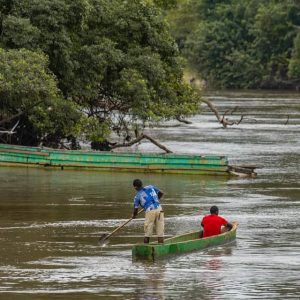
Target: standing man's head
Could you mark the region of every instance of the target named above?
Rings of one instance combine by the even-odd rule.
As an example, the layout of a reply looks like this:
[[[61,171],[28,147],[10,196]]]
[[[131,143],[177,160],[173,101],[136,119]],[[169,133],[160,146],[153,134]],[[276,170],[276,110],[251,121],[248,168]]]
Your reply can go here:
[[[218,215],[219,211],[218,207],[216,206],[212,206],[210,209],[210,213],[216,215]]]
[[[143,184],[141,180],[139,179],[135,179],[133,182],[133,186],[137,191],[141,189],[143,186]]]

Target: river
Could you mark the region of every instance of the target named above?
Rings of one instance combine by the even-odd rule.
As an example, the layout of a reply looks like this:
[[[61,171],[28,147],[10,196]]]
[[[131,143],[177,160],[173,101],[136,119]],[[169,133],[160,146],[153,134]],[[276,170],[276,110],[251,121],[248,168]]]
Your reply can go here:
[[[242,123],[223,129],[214,116],[204,105],[202,114],[191,118],[192,124],[169,123],[147,131],[174,152],[226,155],[232,165],[256,165],[258,176],[254,178],[121,173],[50,170],[0,167],[0,299],[170,299],[300,299],[300,174],[300,94],[262,93],[215,93],[207,96],[223,112],[238,107],[228,118],[238,121],[244,115]],[[141,178],[145,184],[155,184],[165,192],[163,203],[166,216],[166,235],[170,236],[199,228],[201,217],[209,212],[210,205],[219,205],[220,214],[230,221],[236,220],[239,224],[236,243],[183,255],[170,257],[154,263],[131,261],[131,245],[143,240],[143,218],[132,221],[102,249],[98,244],[98,238],[103,233],[111,231],[131,217],[133,191],[131,183],[134,178]],[[156,147],[146,142],[137,147],[142,151],[153,151]]]

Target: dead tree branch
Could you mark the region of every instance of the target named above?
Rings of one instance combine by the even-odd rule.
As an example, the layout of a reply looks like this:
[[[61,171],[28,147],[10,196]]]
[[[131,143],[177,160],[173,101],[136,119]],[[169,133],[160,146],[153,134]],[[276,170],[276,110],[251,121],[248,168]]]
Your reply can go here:
[[[188,124],[192,124],[192,122],[182,118],[181,116],[177,116],[176,119],[177,120],[182,123]]]
[[[239,121],[231,121],[226,118],[226,116],[230,111],[230,116],[231,115],[237,110],[237,107],[233,108],[235,109],[225,111],[222,117],[220,116],[219,112],[212,102],[206,99],[204,99],[201,101],[207,104],[207,105],[215,115],[220,124],[225,128],[228,126],[231,126],[235,124],[238,125],[241,123],[244,117],[243,114],[241,117]]]
[[[289,116],[288,114],[287,119],[284,125],[287,125],[289,122]]]
[[[11,130],[0,130],[0,134],[4,134],[11,135],[16,133],[15,130],[18,125],[20,120],[18,120],[16,124],[15,124]]]
[[[111,145],[111,149],[119,148],[124,147],[129,147],[135,144],[140,142],[143,139],[147,139],[155,145],[163,150],[167,153],[173,153],[173,152],[163,145],[161,144],[151,137],[145,134],[142,134],[135,139],[129,142],[120,144],[116,144],[112,146]]]

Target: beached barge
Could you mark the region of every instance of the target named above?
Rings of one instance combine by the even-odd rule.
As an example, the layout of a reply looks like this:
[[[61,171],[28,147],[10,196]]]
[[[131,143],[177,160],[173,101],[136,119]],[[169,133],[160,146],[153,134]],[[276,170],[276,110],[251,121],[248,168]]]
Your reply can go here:
[[[28,147],[4,144],[0,144],[0,165],[12,166],[41,167],[47,168],[50,167],[64,169],[70,168],[75,169],[107,170],[116,171],[153,172],[162,173],[218,175],[255,175],[254,167],[238,167],[238,170],[234,167],[228,165],[228,159],[223,156],[210,156],[171,154],[139,153],[125,153],[107,152],[91,151],[59,150],[35,147]]]
[[[200,238],[200,232],[198,231],[181,235],[166,239],[165,240],[164,244],[159,244],[156,242],[148,244],[138,244],[133,246],[132,251],[132,260],[143,260],[154,261],[156,260],[172,254],[179,254],[186,253],[197,250],[201,250],[209,247],[221,245],[229,243],[235,240],[236,238],[237,223],[234,223],[231,230],[226,232],[219,235],[214,236],[205,238]]]

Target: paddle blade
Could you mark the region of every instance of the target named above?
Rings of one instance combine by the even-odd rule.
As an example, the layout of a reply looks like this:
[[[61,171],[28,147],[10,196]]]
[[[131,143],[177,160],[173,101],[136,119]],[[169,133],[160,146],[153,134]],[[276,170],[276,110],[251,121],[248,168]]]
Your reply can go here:
[[[98,241],[100,245],[106,244],[105,243],[107,239],[108,234],[103,234],[99,239],[99,241]]]

